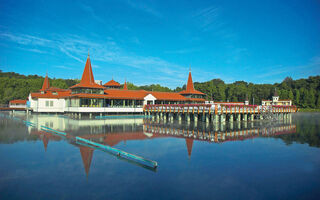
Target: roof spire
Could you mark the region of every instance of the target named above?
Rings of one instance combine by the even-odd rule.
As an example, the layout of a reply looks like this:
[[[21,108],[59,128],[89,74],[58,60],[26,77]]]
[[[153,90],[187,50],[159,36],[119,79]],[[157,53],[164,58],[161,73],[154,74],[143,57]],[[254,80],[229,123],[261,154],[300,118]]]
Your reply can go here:
[[[191,65],[189,65],[189,72],[191,72]]]
[[[89,48],[88,49],[88,57],[90,57]]]
[[[42,89],[39,91],[44,91],[48,89],[49,87],[50,89],[50,86],[48,78],[48,74],[46,71],[46,75],[43,83]]]
[[[128,90],[126,82],[126,78],[124,84],[123,88],[124,90]]]
[[[88,51],[88,56],[85,66],[85,70],[84,68],[83,74],[81,79],[81,83],[87,84],[91,84],[95,83],[94,80],[91,64],[90,57],[89,58],[89,53]]]
[[[192,79],[191,70],[191,66],[190,68],[189,75],[188,79],[187,86],[186,90],[189,91],[194,91],[194,88]]]
[[[70,87],[71,88],[76,88],[80,87],[85,88],[96,88],[103,89],[104,87],[96,83],[95,82],[93,74],[92,69],[91,63],[89,55],[89,49],[88,51],[88,55],[85,66],[80,83],[79,83],[75,85]]]

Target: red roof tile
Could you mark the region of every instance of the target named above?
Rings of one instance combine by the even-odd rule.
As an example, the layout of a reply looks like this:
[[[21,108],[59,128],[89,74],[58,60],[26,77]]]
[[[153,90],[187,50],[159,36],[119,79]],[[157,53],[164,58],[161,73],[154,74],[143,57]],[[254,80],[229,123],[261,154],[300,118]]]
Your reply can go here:
[[[50,86],[48,78],[48,75],[46,74],[43,84],[42,89],[39,91],[44,91],[48,89]]]
[[[159,92],[140,90],[126,90],[110,89],[106,89],[108,90],[104,90],[105,94],[89,94],[85,93],[71,94],[70,97],[89,98],[95,98],[116,99],[131,99],[142,100],[149,94],[153,95],[157,100],[162,100],[183,101],[192,101],[201,102],[205,101],[204,99],[192,98],[186,98],[178,93],[168,92]]]
[[[112,79],[113,80],[111,80],[108,82],[103,85],[105,86],[115,86],[120,87],[120,83],[117,82]]]
[[[126,82],[126,80],[123,87],[123,90],[128,90]]]
[[[71,94],[67,97],[71,97],[86,98],[102,98],[100,99],[106,98],[106,95],[104,94],[94,94],[82,93],[79,93],[75,94]]]
[[[205,99],[201,98],[186,98],[186,101],[193,101],[198,102],[202,102],[207,101]]]
[[[181,101],[185,101],[188,99],[178,93],[168,92],[157,92],[151,91],[153,92],[147,92],[153,95],[157,100],[166,100]]]
[[[58,94],[54,94],[55,92],[51,91],[47,91],[47,92],[43,94],[39,93],[31,93],[31,97],[34,98],[54,98],[58,99],[62,98],[67,97],[71,94],[71,91],[70,90],[66,90],[64,91],[57,91],[56,93]]]
[[[108,89],[110,90],[105,90],[106,96],[106,98],[117,99],[136,99],[143,100],[146,95],[147,97],[148,92],[144,90],[124,90]]]
[[[75,85],[69,88],[99,88],[103,89],[104,87],[96,83],[95,83],[93,74],[92,70],[91,63],[89,55],[88,56],[83,73],[80,83]]]
[[[186,90],[179,92],[181,94],[198,94],[205,95],[205,94],[201,92],[194,89],[194,87],[192,79],[191,71],[190,70],[187,84]]]
[[[27,100],[20,100],[16,99],[18,100],[12,100],[8,103],[13,104],[26,104]]]

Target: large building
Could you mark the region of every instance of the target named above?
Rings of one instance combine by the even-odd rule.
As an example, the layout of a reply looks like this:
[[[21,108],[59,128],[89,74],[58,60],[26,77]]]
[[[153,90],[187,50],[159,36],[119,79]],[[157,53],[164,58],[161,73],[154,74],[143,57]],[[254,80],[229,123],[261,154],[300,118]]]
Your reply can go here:
[[[291,106],[292,104],[292,100],[281,100],[280,101],[279,96],[278,94],[276,89],[272,98],[272,100],[262,100],[262,104],[263,106],[278,105],[284,105]]]
[[[177,93],[171,92],[158,92],[142,90],[128,90],[126,83],[126,81],[122,89],[120,84],[112,79],[112,80],[103,85],[99,84],[95,82],[89,55],[88,56],[80,83],[73,86],[68,89],[62,89],[50,87],[48,76],[46,74],[42,89],[38,92],[29,94],[30,108],[35,112],[54,112],[91,113],[143,113],[143,106],[149,104],[176,104],[199,103],[205,103],[205,94],[194,89],[191,73],[190,71],[189,74],[186,90]]]

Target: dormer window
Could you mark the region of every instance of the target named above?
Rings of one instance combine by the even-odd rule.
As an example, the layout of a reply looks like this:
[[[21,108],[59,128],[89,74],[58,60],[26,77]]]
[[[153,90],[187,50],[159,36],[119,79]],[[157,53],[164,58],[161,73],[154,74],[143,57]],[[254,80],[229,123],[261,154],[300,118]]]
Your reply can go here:
[[[58,93],[56,92],[52,92],[53,95],[58,95]]]

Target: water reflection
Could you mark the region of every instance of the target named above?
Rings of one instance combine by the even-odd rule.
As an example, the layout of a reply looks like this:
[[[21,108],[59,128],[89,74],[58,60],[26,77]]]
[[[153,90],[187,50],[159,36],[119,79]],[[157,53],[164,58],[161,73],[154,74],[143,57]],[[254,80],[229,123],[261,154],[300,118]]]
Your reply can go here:
[[[59,141],[63,138],[54,134],[42,131],[39,131],[41,125],[49,127],[53,129],[65,132],[73,136],[78,136],[102,144],[112,146],[116,146],[120,143],[126,144],[127,141],[138,140],[148,140],[162,138],[179,138],[185,139],[187,156],[191,159],[193,144],[195,140],[204,141],[210,143],[221,143],[233,141],[240,141],[260,137],[277,137],[281,135],[287,135],[296,133],[296,125],[292,123],[292,118],[283,121],[271,122],[238,122],[223,124],[208,124],[200,122],[196,124],[192,123],[167,123],[158,120],[144,119],[123,119],[91,120],[87,119],[77,120],[62,116],[48,115],[17,115],[18,117],[26,119],[38,125],[35,127],[27,127],[29,135],[22,137],[18,135],[14,135],[9,131],[7,131],[8,136],[2,134],[1,143],[6,143],[5,139],[17,137],[13,142],[32,138],[34,140],[38,139],[43,142],[44,151],[47,151],[48,145],[50,141]],[[77,144],[71,140],[70,143],[79,149],[86,175],[89,175],[94,149],[90,147]],[[15,123],[5,120],[5,122],[10,128],[10,123]]]

